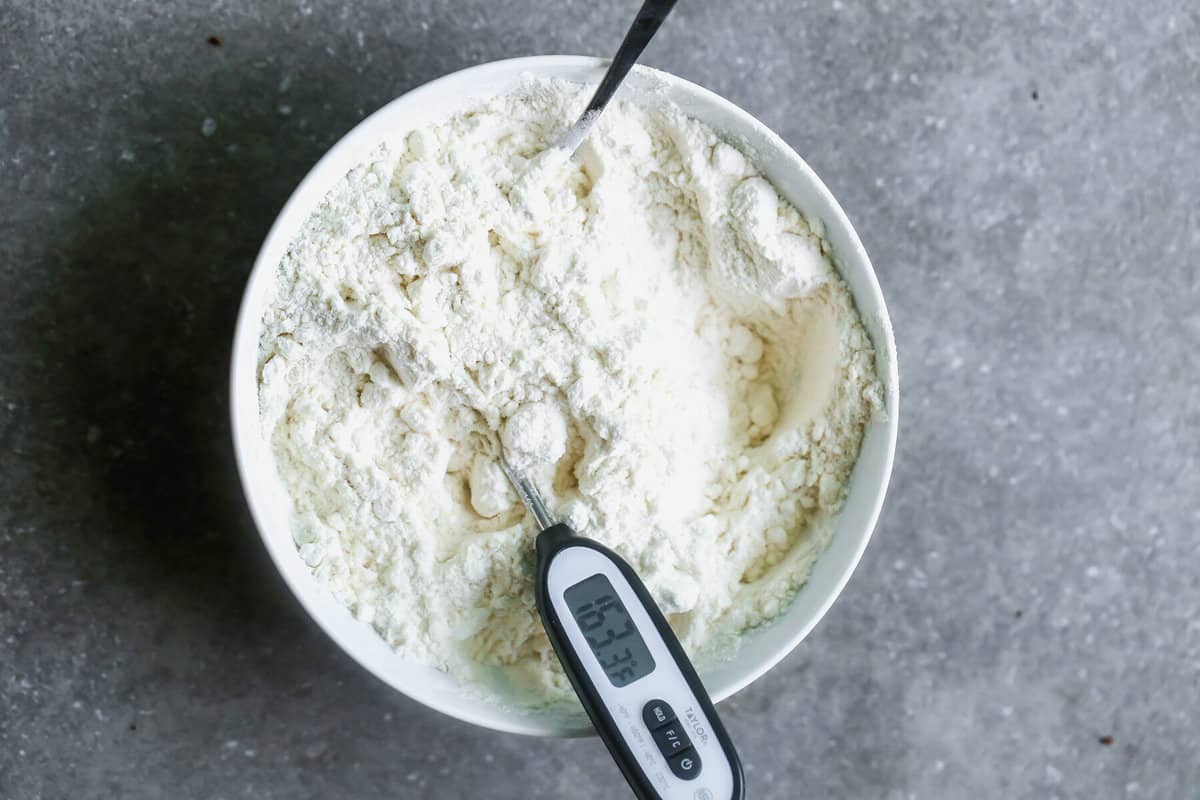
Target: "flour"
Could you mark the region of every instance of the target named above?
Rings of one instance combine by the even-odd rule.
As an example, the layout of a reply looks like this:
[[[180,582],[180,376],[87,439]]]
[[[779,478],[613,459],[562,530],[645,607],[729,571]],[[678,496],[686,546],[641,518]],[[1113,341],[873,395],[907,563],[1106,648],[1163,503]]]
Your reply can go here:
[[[559,461],[565,453],[568,445],[568,427],[564,412],[560,405],[549,401],[541,401],[520,406],[505,422],[501,435],[506,458],[524,471],[536,469],[545,464],[553,465]]]
[[[844,285],[831,266],[820,228],[784,201],[739,149],[676,110],[618,102],[607,110],[573,160],[538,157],[571,123],[587,98],[575,85],[531,80],[519,93],[494,99],[380,148],[345,177],[316,209],[282,260],[261,339],[260,396],[263,426],[292,503],[294,535],[301,557],[340,600],[403,655],[467,677],[487,668],[505,677],[507,700],[553,701],[571,692],[537,619],[532,589],[534,529],[495,461],[497,437],[537,484],[554,513],[631,561],[693,656],[710,659],[728,651],[741,631],[779,613],[808,575],[840,503],[866,424],[881,404],[873,351]]]

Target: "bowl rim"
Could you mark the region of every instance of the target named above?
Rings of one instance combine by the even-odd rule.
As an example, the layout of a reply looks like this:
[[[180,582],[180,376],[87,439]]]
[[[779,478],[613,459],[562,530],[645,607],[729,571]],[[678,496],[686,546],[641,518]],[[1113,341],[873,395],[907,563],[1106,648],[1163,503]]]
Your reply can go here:
[[[362,159],[368,152],[359,145],[368,133],[375,134],[374,145],[383,139],[387,129],[384,123],[401,107],[448,95],[446,90],[496,73],[518,71],[541,77],[564,77],[563,72],[606,68],[607,60],[591,56],[541,55],[497,60],[461,69],[420,85],[398,96],[354,125],[327,150],[293,190],[275,218],[257,254],[239,304],[231,351],[229,399],[232,441],[239,480],[256,529],[278,573],[309,616],[347,654],[377,678],[414,701],[459,720],[492,730],[539,736],[577,736],[593,734],[591,727],[557,726],[530,715],[504,714],[501,707],[476,702],[464,694],[462,702],[451,702],[442,697],[413,690],[375,667],[351,640],[307,597],[283,563],[299,556],[289,535],[286,548],[269,533],[266,502],[243,442],[250,436],[262,436],[258,427],[241,424],[238,411],[248,403],[258,408],[258,376],[239,377],[239,356],[249,347],[257,354],[258,340],[249,341],[258,321],[250,316],[257,285],[273,274],[278,262],[267,258],[282,237],[289,241],[297,226],[291,219],[300,205],[311,208],[313,190],[353,147]],[[834,223],[844,231],[855,258],[865,266],[864,285],[852,294],[860,309],[868,300],[884,340],[873,337],[877,368],[884,391],[884,446],[882,472],[852,554],[806,624],[776,642],[767,654],[741,675],[711,693],[716,703],[740,691],[779,663],[813,630],[845,588],[874,532],[890,482],[898,433],[899,385],[894,333],[875,270],[853,225],[829,189],[810,166],[781,137],[748,112],[710,90],[665,71],[639,65],[634,70],[732,116],[787,161],[825,202],[833,218],[822,218],[827,229]],[[473,95],[454,89],[451,93],[467,99]],[[845,260],[850,254],[838,253],[839,260]]]

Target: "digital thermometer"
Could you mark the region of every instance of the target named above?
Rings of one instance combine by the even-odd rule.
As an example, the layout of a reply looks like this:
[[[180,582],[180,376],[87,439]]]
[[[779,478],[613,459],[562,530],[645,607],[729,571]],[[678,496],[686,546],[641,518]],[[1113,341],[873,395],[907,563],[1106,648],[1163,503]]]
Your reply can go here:
[[[735,750],[695,670],[662,613],[630,566],[607,547],[577,534],[567,525],[552,521],[531,483],[502,458],[503,469],[538,523],[536,591],[537,606],[550,641],[593,724],[639,799],[648,800],[739,800],[744,797],[742,768]]]

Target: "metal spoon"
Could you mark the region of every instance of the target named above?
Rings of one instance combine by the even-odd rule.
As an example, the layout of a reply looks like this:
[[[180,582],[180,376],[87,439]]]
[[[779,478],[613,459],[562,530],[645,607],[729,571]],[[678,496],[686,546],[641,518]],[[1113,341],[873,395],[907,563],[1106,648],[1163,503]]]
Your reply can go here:
[[[643,51],[678,0],[646,0],[628,31],[602,80],[581,116],[556,145],[555,149],[565,151],[567,156],[573,153],[587,136],[595,122]]]
[[[660,27],[677,0],[646,0],[627,33],[603,78],[583,113],[562,138],[534,157],[526,168],[514,182],[508,193],[508,198],[514,209],[527,216],[537,216],[546,204],[540,187],[546,182],[553,171],[567,162],[589,133],[598,118],[648,43]]]

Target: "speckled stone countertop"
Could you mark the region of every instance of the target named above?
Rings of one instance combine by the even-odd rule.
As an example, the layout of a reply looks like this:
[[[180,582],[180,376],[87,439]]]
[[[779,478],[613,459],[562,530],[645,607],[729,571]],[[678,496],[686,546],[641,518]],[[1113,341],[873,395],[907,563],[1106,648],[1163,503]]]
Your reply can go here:
[[[895,325],[902,370],[901,437],[892,489],[873,543],[843,596],[815,632],[776,669],[721,707],[744,756],[751,798],[1185,798],[1200,792],[1200,202],[1200,7],[1187,0],[1147,3],[722,2],[684,0],[644,60],[710,87],[763,119],[802,153],[839,197],[873,256]],[[470,64],[531,53],[611,53],[638,3],[471,0],[456,2],[21,2],[0,2],[0,798],[625,798],[628,792],[597,740],[543,741],[486,732],[436,714],[392,691],[349,660],[310,622],[266,560],[234,478],[225,402],[227,357],[238,297],[259,243],[291,188],[329,145],[370,111],[415,85]]]

